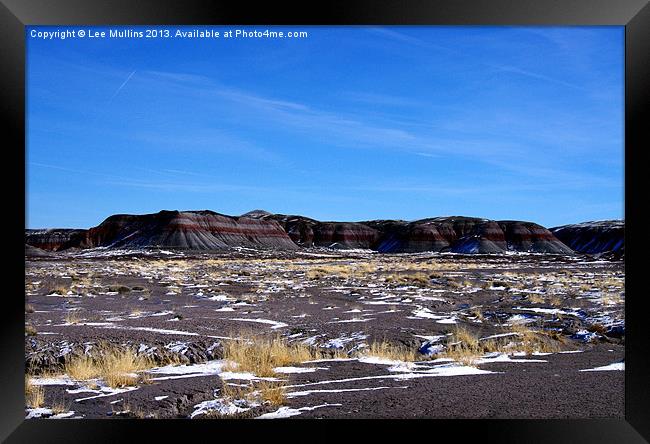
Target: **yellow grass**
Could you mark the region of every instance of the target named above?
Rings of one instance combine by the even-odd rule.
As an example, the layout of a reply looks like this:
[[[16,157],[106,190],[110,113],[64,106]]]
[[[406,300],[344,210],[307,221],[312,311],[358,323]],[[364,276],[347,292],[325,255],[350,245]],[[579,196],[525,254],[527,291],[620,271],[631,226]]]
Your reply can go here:
[[[380,342],[375,342],[363,351],[363,355],[398,361],[412,362],[417,360],[417,355],[415,351],[404,346],[394,345],[385,341]]]
[[[102,378],[110,387],[119,387],[133,385],[139,381],[140,377],[137,372],[153,367],[154,365],[150,359],[136,355],[130,348],[120,349],[114,349],[106,350],[100,357],[94,358],[86,355],[75,357],[69,360],[64,367],[65,373],[75,380],[86,380],[98,378]]]
[[[261,381],[256,384],[256,388],[262,401],[272,406],[280,406],[286,403],[286,396],[284,382],[282,381]]]
[[[61,284],[56,284],[48,287],[48,289],[47,293],[50,294],[55,294],[62,295],[60,296],[66,295],[70,288],[66,286]]]
[[[467,329],[462,327],[457,327],[453,334],[446,351],[443,353],[444,357],[450,358],[464,365],[472,365],[474,361],[484,354],[484,351],[481,347],[478,336]]]
[[[222,397],[226,400],[230,401],[241,400],[245,400],[249,402],[260,401],[268,405],[275,406],[279,406],[286,403],[286,391],[285,381],[251,381],[246,385],[235,385],[224,382],[220,392]]]
[[[92,379],[100,377],[101,373],[100,368],[95,360],[89,356],[83,355],[84,356],[75,357],[67,361],[64,367],[65,373],[73,379],[81,381]]]
[[[385,277],[385,281],[389,283],[403,284],[407,285],[426,286],[430,284],[430,280],[428,276],[424,273],[404,274],[400,274],[392,273],[394,274],[389,274]]]
[[[65,318],[65,322],[69,324],[75,324],[79,323],[81,319],[80,318],[76,311],[68,311]]]
[[[69,411],[69,406],[64,403],[63,401],[59,400],[52,405],[51,409],[53,413],[53,414],[57,414],[64,413]]]
[[[457,328],[450,341],[444,356],[452,359],[464,365],[473,365],[475,361],[485,354],[492,352],[506,353],[523,352],[529,355],[535,352],[556,352],[560,350],[559,345],[563,339],[556,333],[538,330],[534,330],[522,325],[513,325],[510,332],[515,334],[510,336],[480,341],[477,335],[462,327]]]
[[[35,327],[31,325],[26,325],[25,328],[25,334],[28,336],[35,336],[37,333],[37,331]]]
[[[306,274],[307,278],[312,279],[319,279],[323,277],[349,277],[352,272],[352,267],[348,265],[324,265],[308,270]]]
[[[44,390],[42,386],[38,385],[34,385],[31,383],[31,379],[29,375],[25,375],[25,393],[26,405],[31,408],[37,408],[42,406],[44,402]]]
[[[241,339],[228,341],[224,344],[224,358],[236,364],[235,366],[229,366],[229,369],[234,370],[249,372],[259,376],[271,376],[275,375],[274,368],[276,367],[299,363],[314,359],[314,351],[307,346],[299,343],[294,344],[290,344],[278,337],[269,338],[253,337],[245,337]]]
[[[151,361],[143,357],[137,355],[130,349],[126,349],[122,351],[118,350],[113,350],[105,355],[101,360],[100,365],[102,372],[102,376],[108,385],[112,387],[118,387],[130,385],[134,385],[138,381],[138,376],[132,375],[136,372],[153,367]]]
[[[484,317],[482,311],[478,308],[472,308],[470,312],[470,314],[478,320],[483,321],[484,319]]]
[[[560,350],[559,343],[563,342],[562,337],[557,333],[540,330],[534,330],[524,325],[516,324],[511,325],[511,331],[517,335],[517,339],[515,345],[510,349],[513,351],[522,351],[529,355],[535,352],[553,353]]]
[[[528,301],[532,303],[543,303],[545,302],[543,297],[540,294],[532,293],[528,295]]]

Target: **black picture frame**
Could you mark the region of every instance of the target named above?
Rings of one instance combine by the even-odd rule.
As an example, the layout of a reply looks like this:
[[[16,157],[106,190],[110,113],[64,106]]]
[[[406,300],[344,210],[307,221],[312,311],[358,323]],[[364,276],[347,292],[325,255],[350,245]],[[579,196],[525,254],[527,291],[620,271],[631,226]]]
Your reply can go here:
[[[401,1],[357,0],[319,2],[249,2],[145,0],[136,1],[46,0],[2,0],[0,7],[1,87],[6,159],[2,176],[9,236],[5,238],[6,278],[10,284],[5,287],[0,339],[2,343],[0,437],[8,442],[121,442],[135,439],[135,433],[143,433],[181,439],[217,439],[227,432],[237,432],[240,439],[249,440],[252,432],[281,440],[348,437],[373,431],[411,432],[421,439],[432,439],[447,430],[462,439],[501,442],[647,442],[650,438],[650,393],[648,355],[650,338],[643,325],[647,295],[643,291],[642,253],[645,248],[641,213],[643,209],[643,153],[650,144],[644,112],[650,108],[650,6],[647,0],[418,0]],[[625,25],[625,134],[626,304],[625,420],[437,420],[326,422],[300,421],[224,421],[141,420],[24,421],[24,301],[17,296],[24,292],[24,263],[25,193],[19,192],[25,181],[25,26],[32,25],[187,24],[259,24],[346,25],[357,24],[392,25]]]

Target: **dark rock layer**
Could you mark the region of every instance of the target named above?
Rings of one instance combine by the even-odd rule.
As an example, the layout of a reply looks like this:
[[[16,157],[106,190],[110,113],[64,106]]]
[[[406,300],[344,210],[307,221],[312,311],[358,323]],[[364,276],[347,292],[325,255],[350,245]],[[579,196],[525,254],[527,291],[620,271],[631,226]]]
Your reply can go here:
[[[134,249],[155,247],[197,250],[219,250],[235,247],[261,248],[291,250],[301,247],[354,248],[369,249],[384,253],[433,252],[478,253],[502,253],[508,251],[562,254],[573,254],[572,250],[547,229],[535,223],[518,221],[494,221],[485,219],[457,216],[432,218],[409,222],[397,220],[378,220],[362,222],[323,222],[301,216],[273,214],[257,209],[239,217],[228,216],[209,211],[163,211],[154,214],[138,215],[112,215],[99,225],[88,230],[26,230],[26,244],[46,250],[61,250],[71,248],[105,247]]]
[[[44,250],[55,251],[63,250],[72,247],[86,247],[85,238],[88,230],[80,229],[25,229],[25,244]]]
[[[291,239],[298,245],[304,247],[354,248],[370,249],[378,241],[380,232],[364,224],[349,222],[323,222],[300,216],[292,216],[265,214],[257,217],[263,220],[274,220],[280,223]]]
[[[26,244],[25,245],[25,256],[28,257],[47,257],[52,255],[53,254],[49,252],[39,248]]]
[[[485,219],[464,217],[438,217],[440,218],[425,219],[407,223],[402,221],[370,221],[364,223],[380,231],[381,235],[375,249],[380,252],[388,253],[434,251],[462,253],[502,253],[506,251],[570,254],[574,252],[561,242],[546,229],[540,225],[529,222],[513,221],[493,221]]]
[[[587,222],[556,227],[549,229],[553,234],[564,243],[576,251],[582,253],[591,254],[614,253],[620,255],[624,255],[624,221],[612,220],[607,221]]]
[[[250,218],[225,216],[211,211],[162,211],[154,214],[136,215],[113,215],[97,226],[78,234],[62,243],[55,236],[51,241],[46,238],[38,238],[39,248],[57,250],[74,247],[84,248],[91,247],[131,248],[135,249],[156,247],[195,250],[220,250],[232,247],[262,248],[291,250],[298,248],[276,221],[267,221]],[[30,237],[26,235],[26,243],[30,244]]]

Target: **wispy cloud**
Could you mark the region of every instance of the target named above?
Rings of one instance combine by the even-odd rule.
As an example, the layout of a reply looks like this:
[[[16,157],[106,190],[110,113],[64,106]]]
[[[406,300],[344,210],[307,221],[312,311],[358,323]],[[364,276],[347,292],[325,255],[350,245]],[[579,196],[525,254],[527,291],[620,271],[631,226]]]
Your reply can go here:
[[[110,104],[113,100],[125,86],[134,75],[136,72],[134,69],[128,76],[120,86],[118,87],[109,100]]]
[[[560,79],[555,78],[542,74],[526,70],[512,66],[504,65],[495,65],[489,64],[489,66],[499,71],[512,73],[527,77],[532,78],[543,81],[560,85],[577,90],[586,91],[584,87],[567,82]]]
[[[451,156],[465,158],[471,162],[481,162],[495,168],[524,176],[539,177],[575,177],[574,172],[558,165],[558,160],[566,154],[566,147],[559,145],[538,153],[531,151],[528,140],[504,136],[504,131],[511,132],[520,125],[520,117],[512,115],[492,128],[493,136],[486,138],[485,133],[489,128],[485,116],[477,115],[479,125],[474,132],[467,132],[467,120],[464,115],[458,118],[458,127],[442,133],[432,125],[421,127],[416,131],[404,125],[396,126],[379,125],[364,118],[363,114],[350,115],[339,112],[326,111],[304,103],[260,95],[256,93],[226,86],[215,81],[203,79],[199,82],[182,74],[157,75],[174,82],[187,93],[203,97],[218,97],[237,105],[238,112],[245,114],[255,113],[254,119],[272,122],[275,129],[281,128],[299,132],[306,137],[322,141],[324,136],[330,145],[342,148],[365,149],[386,149],[422,157]],[[523,75],[539,77],[547,82],[555,80],[511,67],[491,65],[491,67]],[[597,183],[597,176],[584,175],[585,183]],[[551,152],[556,156],[552,165],[544,170],[543,165],[549,161]],[[568,142],[566,133],[557,140],[549,139],[549,143]],[[528,128],[521,136],[530,139],[531,133]],[[448,126],[455,120],[449,116],[444,124]],[[488,123],[491,116],[487,116]]]
[[[441,50],[460,58],[472,64],[486,68],[496,69],[503,72],[508,72],[534,79],[555,84],[582,91],[587,91],[581,86],[528,69],[524,69],[520,67],[503,64],[498,64],[486,63],[475,59],[475,57],[469,57],[465,52],[448,45],[441,45],[428,41],[391,29],[380,27],[370,27],[365,30],[381,36],[417,47],[422,49]],[[537,35],[542,35],[550,41],[557,45],[562,45],[562,49],[566,49],[567,41],[570,41],[564,33],[559,39],[552,33],[530,30]]]

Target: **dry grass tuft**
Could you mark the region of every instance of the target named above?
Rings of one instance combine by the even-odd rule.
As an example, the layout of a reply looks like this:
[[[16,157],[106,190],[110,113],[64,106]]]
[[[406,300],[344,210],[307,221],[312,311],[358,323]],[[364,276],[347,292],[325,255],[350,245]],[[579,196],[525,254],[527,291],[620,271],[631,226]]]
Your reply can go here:
[[[385,277],[385,282],[406,285],[411,285],[418,286],[422,287],[430,285],[431,280],[427,274],[423,273],[397,274],[393,273],[389,274]]]
[[[66,295],[70,289],[70,287],[66,285],[59,283],[55,284],[52,284],[48,286],[46,290],[46,294],[56,294],[62,296]]]
[[[98,378],[102,378],[110,387],[121,387],[134,385],[139,382],[147,383],[145,375],[143,382],[143,376],[138,374],[137,372],[153,367],[154,363],[148,358],[136,355],[131,349],[127,348],[123,349],[114,348],[106,351],[99,357],[95,358],[90,356],[84,355],[72,358],[66,364],[64,368],[65,372],[72,378],[78,380],[86,380]]]
[[[54,415],[59,414],[67,412],[71,409],[69,404],[67,405],[63,400],[59,400],[54,403],[51,408],[51,409]]]
[[[44,402],[44,390],[42,386],[38,385],[33,385],[31,382],[31,377],[26,374],[25,377],[25,395],[26,405],[31,408],[37,408],[42,406]]]
[[[75,324],[80,323],[81,319],[77,313],[76,311],[68,311],[66,314],[65,318],[65,322],[69,324]]]
[[[34,313],[34,307],[30,304],[26,304],[25,307],[25,313]]]
[[[444,357],[450,358],[464,365],[472,365],[476,359],[480,358],[485,352],[482,348],[478,336],[467,329],[462,327],[457,327],[448,343],[447,349],[444,353]]]
[[[307,346],[301,343],[289,344],[278,336],[270,338],[252,337],[245,337],[241,339],[228,341],[224,345],[224,358],[235,363],[237,371],[243,371],[250,372],[256,375],[265,377],[275,375],[274,368],[276,367],[299,363],[314,359],[314,351]],[[231,369],[235,369],[234,365]]]
[[[482,311],[481,312],[480,308],[472,308],[469,313],[470,313],[470,315],[476,318],[476,319],[480,321],[484,321],[484,317]]]
[[[250,403],[257,402],[261,402],[267,405],[276,406],[284,405],[287,399],[285,381],[269,381],[259,380],[257,381],[251,381],[245,385],[239,385],[224,383],[220,391],[224,400],[232,402],[239,400],[244,400]]]
[[[523,352],[529,355],[536,352],[551,353],[558,352],[563,339],[559,333],[540,330],[534,330],[522,325],[515,324],[511,328],[511,336],[481,340],[473,332],[461,327],[457,328],[449,341],[444,357],[450,358],[464,365],[473,365],[476,360],[487,353],[493,352],[506,353]]]
[[[272,406],[280,406],[286,404],[286,395],[284,381],[261,381],[256,384],[256,390],[263,402]]]
[[[524,352],[529,355],[535,352],[549,353],[553,353],[560,350],[559,343],[563,342],[562,336],[555,332],[549,332],[541,330],[535,330],[520,324],[513,324],[511,327],[511,332],[515,333],[518,338],[517,342],[511,345],[510,350]]]
[[[83,355],[78,357],[75,357],[67,361],[64,367],[64,372],[73,379],[81,381],[97,378],[101,375],[100,369],[95,360],[91,356]]]
[[[37,332],[36,328],[32,325],[26,325],[25,328],[25,335],[28,336],[36,336]]]
[[[124,350],[112,350],[102,357],[100,364],[102,372],[102,376],[108,385],[112,387],[118,387],[132,385],[138,382],[138,376],[136,372],[153,367],[153,363],[147,358],[141,356],[137,356],[132,350],[128,348]]]
[[[341,278],[350,277],[354,271],[351,266],[347,265],[323,265],[318,267],[308,270],[306,274],[306,277],[313,280],[318,279],[325,277],[337,277]]]
[[[534,293],[530,293],[527,298],[529,302],[538,304],[540,303],[544,303],[545,301],[543,297],[539,294]]]
[[[417,353],[413,350],[401,345],[394,345],[385,341],[380,342],[374,342],[362,352],[363,355],[398,361],[411,362],[416,361],[418,357]]]

